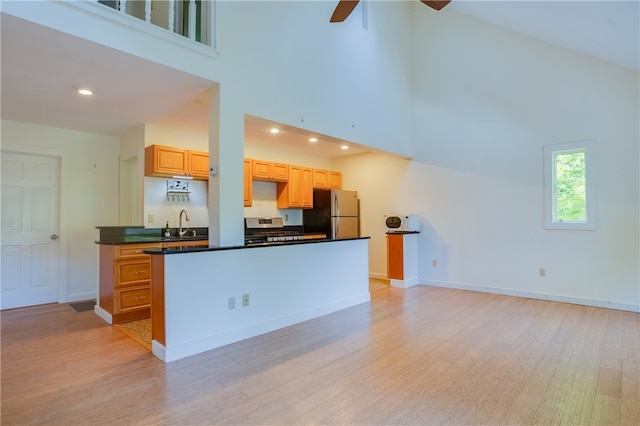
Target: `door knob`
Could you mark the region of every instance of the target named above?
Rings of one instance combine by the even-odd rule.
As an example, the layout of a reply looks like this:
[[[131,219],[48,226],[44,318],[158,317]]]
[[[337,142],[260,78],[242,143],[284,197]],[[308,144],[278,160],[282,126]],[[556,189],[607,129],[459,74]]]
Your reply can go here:
[[[53,234],[49,237],[53,240],[56,240],[58,237],[58,235],[54,234]]]

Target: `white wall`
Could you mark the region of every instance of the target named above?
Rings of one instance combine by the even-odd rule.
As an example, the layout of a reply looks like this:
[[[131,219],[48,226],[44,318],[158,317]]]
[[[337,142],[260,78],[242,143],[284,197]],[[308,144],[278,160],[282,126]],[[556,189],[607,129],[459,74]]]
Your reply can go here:
[[[409,161],[374,155],[357,156],[335,161],[336,166],[361,194],[364,232],[372,235],[370,262],[373,274],[385,274],[385,250],[381,217],[386,211],[421,214],[422,228],[420,239],[420,281],[426,283],[540,297],[640,310],[639,241],[639,74],[513,34],[453,13],[430,14],[427,8],[416,8],[414,27],[416,39],[426,40],[415,49],[415,158]],[[543,229],[543,145],[593,138],[597,146],[597,231],[560,231]],[[546,268],[546,278],[538,277],[539,267]],[[432,268],[434,258],[439,266]]]
[[[368,30],[362,29],[361,6],[357,7],[352,16],[341,25],[328,22],[336,3],[323,1],[284,2],[276,1],[225,1],[217,3],[217,34],[222,90],[230,84],[244,113],[277,121],[289,125],[395,152],[411,153],[411,77],[410,66],[409,13],[408,2],[368,2]]]
[[[144,147],[149,146],[154,144],[174,147],[182,149],[187,149],[206,152],[209,152],[209,146],[208,135],[199,133],[186,131],[181,129],[168,128],[149,124],[145,124],[144,129]]]
[[[65,298],[60,302],[84,300],[96,297],[98,278],[98,246],[94,243],[98,236],[97,225],[118,225],[118,179],[119,139],[115,137],[29,124],[2,120],[2,150],[30,154],[48,155],[60,158],[60,221],[59,244],[62,270],[58,273]]]
[[[209,222],[207,204],[207,184],[205,181],[193,180],[188,181],[189,189],[190,193],[188,199],[182,196],[176,197],[167,197],[167,181],[174,181],[177,179],[150,177],[144,177],[144,184],[145,189],[144,196],[145,215],[144,220],[144,226],[150,228],[164,228],[168,221],[170,228],[178,228],[180,211],[184,209],[189,217],[190,221],[186,222],[183,218],[183,227],[193,228],[200,227],[208,227]],[[154,221],[150,222],[150,215],[153,217]]]

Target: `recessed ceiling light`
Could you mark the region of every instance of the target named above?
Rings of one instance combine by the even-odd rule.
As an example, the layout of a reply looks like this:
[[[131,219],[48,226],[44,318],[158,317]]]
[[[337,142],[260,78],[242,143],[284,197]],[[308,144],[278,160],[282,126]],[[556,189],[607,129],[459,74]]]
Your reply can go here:
[[[318,141],[318,139],[314,137],[312,137],[308,140],[313,143]]]
[[[93,92],[91,89],[84,87],[74,87],[80,95],[89,96],[93,94]]]
[[[273,134],[276,134],[280,132],[280,130],[276,128],[272,128],[271,130],[270,128],[270,132]]]
[[[349,147],[348,145],[342,145],[341,148],[342,150],[346,150],[350,148]]]

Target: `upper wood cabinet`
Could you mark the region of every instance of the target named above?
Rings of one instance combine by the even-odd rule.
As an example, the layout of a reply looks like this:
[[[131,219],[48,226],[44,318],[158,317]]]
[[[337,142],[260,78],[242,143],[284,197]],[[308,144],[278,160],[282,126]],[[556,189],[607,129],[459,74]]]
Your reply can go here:
[[[287,182],[289,175],[289,165],[286,164],[252,159],[252,178],[255,180],[282,182]]]
[[[302,208],[313,208],[313,170],[310,168],[301,168],[301,186],[300,190],[301,192],[301,196]]]
[[[209,156],[207,152],[188,150],[188,169],[189,175],[195,177],[193,179],[208,180],[209,170]]]
[[[277,208],[311,208],[313,203],[312,169],[293,165],[289,165],[289,178],[288,182],[279,182],[277,185]]]
[[[145,148],[145,176],[164,176],[185,175],[188,168],[188,158],[185,150],[176,148],[158,145],[152,145]]]
[[[313,169],[313,189],[329,189],[328,170]]]
[[[342,182],[341,173],[339,172],[317,169],[313,169],[313,189],[342,189]]]
[[[252,161],[249,159],[244,159],[244,206],[249,208],[252,204]]]
[[[313,207],[313,189],[342,189],[342,178],[340,172],[312,168],[253,159],[245,158],[244,163],[244,206],[249,208],[252,204],[252,180],[277,182],[277,208],[300,208],[304,209]]]
[[[175,175],[184,176],[191,176],[195,179],[204,180],[208,180],[208,174],[209,164],[208,153],[199,151],[195,151],[159,145],[152,145],[145,148],[145,176],[166,177],[171,177]]]
[[[330,189],[342,189],[342,177],[340,172],[333,171],[329,171],[328,177],[329,179],[329,185]]]

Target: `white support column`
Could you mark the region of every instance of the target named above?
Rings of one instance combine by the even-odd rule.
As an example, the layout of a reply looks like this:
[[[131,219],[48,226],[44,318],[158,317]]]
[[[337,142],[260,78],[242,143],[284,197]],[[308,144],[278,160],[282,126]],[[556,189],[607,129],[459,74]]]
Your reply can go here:
[[[228,85],[221,89],[221,84],[210,88],[209,152],[209,165],[216,168],[215,174],[209,174],[209,245],[223,247],[244,245],[244,217],[243,196],[244,170],[243,166],[244,148],[244,115],[241,104],[242,96],[236,93],[230,93]]]

